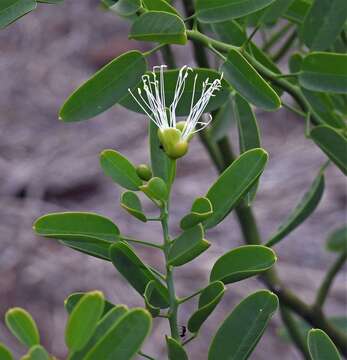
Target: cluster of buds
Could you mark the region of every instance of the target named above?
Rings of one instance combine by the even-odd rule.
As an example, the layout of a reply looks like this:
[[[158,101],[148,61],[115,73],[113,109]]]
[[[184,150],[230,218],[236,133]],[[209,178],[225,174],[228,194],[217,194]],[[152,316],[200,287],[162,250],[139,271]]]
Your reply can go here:
[[[186,80],[190,72],[194,72],[192,68],[184,66],[180,69],[176,84],[174,97],[170,105],[166,105],[164,72],[166,65],[152,67],[154,71],[150,74],[143,75],[143,88],[137,88],[138,93],[136,97],[129,88],[129,91],[137,103],[147,115],[158,127],[158,137],[166,153],[170,158],[175,159],[182,157],[187,153],[190,141],[194,134],[208,126],[212,119],[209,113],[205,119],[202,115],[204,111],[215,91],[221,90],[221,78],[209,83],[208,77],[202,84],[201,95],[199,99],[195,101],[196,86],[198,75],[195,74],[189,114],[185,121],[177,121],[176,110],[185,90]],[[159,72],[159,79],[157,78]]]

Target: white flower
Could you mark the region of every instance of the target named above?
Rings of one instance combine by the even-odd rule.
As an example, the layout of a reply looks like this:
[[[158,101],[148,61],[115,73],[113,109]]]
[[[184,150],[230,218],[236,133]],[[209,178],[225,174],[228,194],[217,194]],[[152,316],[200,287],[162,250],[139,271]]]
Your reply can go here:
[[[153,67],[153,72],[149,75],[147,74],[142,76],[143,84],[143,88],[137,88],[138,96],[135,96],[129,88],[130,93],[141,108],[147,115],[157,126],[161,134],[170,133],[166,130],[173,129],[179,131],[179,138],[175,135],[176,141],[188,142],[193,134],[203,129],[208,126],[212,119],[210,113],[205,121],[202,117],[202,115],[212,96],[215,96],[214,92],[220,90],[222,86],[221,81],[222,77],[210,82],[208,77],[202,84],[201,95],[199,99],[195,101],[196,86],[198,75],[195,74],[189,115],[184,122],[177,123],[176,109],[185,91],[186,80],[189,75],[189,72],[193,72],[193,69],[185,65],[180,69],[176,84],[174,96],[172,103],[168,105],[165,100],[165,87],[164,72],[166,65]],[[159,71],[159,80],[158,77],[158,69]],[[160,137],[162,142],[162,135]]]

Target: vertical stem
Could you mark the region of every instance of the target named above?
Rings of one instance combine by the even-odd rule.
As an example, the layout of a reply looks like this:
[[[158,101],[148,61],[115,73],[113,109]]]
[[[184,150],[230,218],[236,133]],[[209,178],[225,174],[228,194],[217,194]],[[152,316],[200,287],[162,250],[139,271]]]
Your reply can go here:
[[[334,263],[328,271],[318,291],[316,299],[315,304],[314,306],[319,309],[321,309],[324,305],[326,299],[335,277],[344,264],[347,258],[347,251],[343,251],[345,252],[342,252]]]
[[[172,266],[168,265],[168,257],[170,245],[170,238],[168,228],[168,220],[169,216],[168,209],[168,202],[166,202],[163,207],[161,212],[161,216],[162,220],[161,220],[163,235],[164,245],[163,243],[166,266],[166,282],[169,293],[169,303],[170,307],[168,315],[169,323],[170,325],[171,335],[174,339],[179,340],[179,336],[177,322],[178,300],[176,297],[174,285],[173,270]]]
[[[304,339],[299,330],[297,324],[290,311],[290,310],[283,305],[280,305],[280,312],[282,320],[288,332],[291,339],[296,346],[298,350],[302,353],[303,357],[305,360],[309,360],[311,359],[309,354],[308,351],[305,339]]]

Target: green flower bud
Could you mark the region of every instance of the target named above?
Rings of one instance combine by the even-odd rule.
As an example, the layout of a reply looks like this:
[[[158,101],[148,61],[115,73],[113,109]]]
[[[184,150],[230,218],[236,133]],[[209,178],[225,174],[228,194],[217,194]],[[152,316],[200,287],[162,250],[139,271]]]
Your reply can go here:
[[[137,174],[140,178],[141,179],[145,181],[149,181],[152,177],[152,172],[150,168],[147,164],[141,164],[136,167],[136,172]]]
[[[158,136],[161,143],[166,153],[170,158],[175,159],[179,158],[183,156],[187,153],[188,149],[188,142],[181,139],[181,131],[176,128],[168,128],[161,130],[160,128],[158,131]]]

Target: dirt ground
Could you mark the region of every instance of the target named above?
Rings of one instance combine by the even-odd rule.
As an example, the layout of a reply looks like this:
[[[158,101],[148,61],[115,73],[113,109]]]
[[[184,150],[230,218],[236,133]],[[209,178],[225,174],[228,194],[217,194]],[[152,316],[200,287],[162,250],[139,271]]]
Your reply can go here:
[[[146,239],[156,239],[161,235],[156,225],[143,224],[131,218],[121,210],[118,204],[120,189],[103,176],[98,163],[98,155],[104,148],[114,148],[128,156],[134,163],[147,162],[146,118],[116,106],[95,119],[83,123],[67,124],[58,121],[57,114],[59,108],[68,94],[105,62],[130,48],[138,48],[139,44],[127,40],[126,23],[100,9],[96,0],[66,0],[62,6],[40,5],[36,11],[0,32],[0,272],[0,318],[10,306],[22,306],[31,311],[40,326],[43,340],[48,349],[62,359],[65,353],[63,335],[66,316],[62,302],[70,292],[101,289],[113,303],[124,303],[130,306],[143,306],[141,298],[121,279],[111,264],[69,250],[53,241],[34,236],[31,229],[33,220],[46,212],[68,210],[96,211],[113,218],[124,233]],[[263,138],[263,147],[270,153],[270,161],[262,178],[254,208],[263,239],[266,240],[301,198],[326,158],[304,135],[304,122],[285,111],[257,114]],[[324,246],[327,235],[346,221],[346,181],[338,170],[332,167],[327,170],[326,189],[319,207],[306,223],[296,230],[275,248],[278,255],[278,269],[285,282],[304,299],[311,302],[325,271],[334,260],[334,255],[326,252]],[[179,219],[190,207],[195,196],[203,195],[216,177],[216,172],[198,140],[194,139],[189,154],[179,163],[177,184],[174,189],[173,215],[171,219],[172,233],[177,233]],[[204,285],[214,260],[225,251],[243,243],[238,225],[232,215],[225,222],[206,235],[213,245],[205,254],[176,272],[179,294],[183,296]],[[263,286],[253,278],[233,285],[216,312],[206,323],[199,339],[187,346],[192,359],[205,359],[210,338],[225,315],[246,295]],[[277,335],[281,322],[277,315],[251,357],[255,360],[275,359],[288,360],[300,359],[300,355]],[[329,316],[346,314],[346,269],[337,278],[326,306]],[[163,360],[165,351],[162,335],[167,330],[165,321],[156,319],[152,335],[153,341],[147,341],[145,350]],[[15,348],[18,356],[25,350],[19,346],[0,323],[0,340]],[[154,252],[139,250],[142,257],[155,264],[161,264],[161,257]],[[183,325],[196,304],[192,301],[181,311],[179,323]],[[174,52],[178,54],[180,64],[193,62],[186,55],[186,48],[177,47]],[[236,129],[231,128],[232,141],[237,145]],[[161,58],[153,58],[152,63],[161,64]],[[154,209],[148,204],[145,209],[153,213]]]

